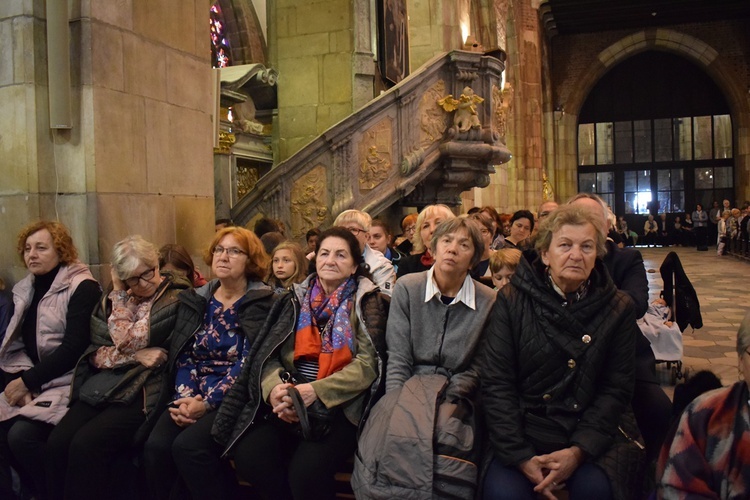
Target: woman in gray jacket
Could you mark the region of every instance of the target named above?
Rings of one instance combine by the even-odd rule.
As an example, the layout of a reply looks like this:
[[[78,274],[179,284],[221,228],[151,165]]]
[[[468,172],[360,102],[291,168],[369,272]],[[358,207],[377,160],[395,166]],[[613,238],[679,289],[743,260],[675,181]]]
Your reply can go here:
[[[469,272],[480,260],[485,247],[478,223],[464,216],[440,223],[435,230],[429,247],[436,260],[431,270],[404,276],[397,281],[391,304],[387,329],[388,362],[386,372],[386,394],[374,407],[361,435],[352,483],[356,494],[367,498],[430,497],[437,495],[471,498],[478,478],[477,457],[473,436],[472,408],[479,378],[473,366],[474,354],[496,295],[491,289],[472,279]],[[443,447],[443,432],[452,425],[455,442],[452,450]]]

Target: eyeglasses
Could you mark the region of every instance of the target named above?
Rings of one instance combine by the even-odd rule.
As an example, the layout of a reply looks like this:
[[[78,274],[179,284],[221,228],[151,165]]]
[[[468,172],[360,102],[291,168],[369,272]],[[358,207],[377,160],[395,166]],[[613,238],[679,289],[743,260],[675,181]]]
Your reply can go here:
[[[414,225],[410,226],[408,226],[405,230],[405,232],[415,232],[416,230],[416,226]]]
[[[133,287],[139,284],[141,280],[147,282],[153,278],[155,274],[155,268],[151,268],[138,276],[134,276],[123,280],[126,285],[130,287]]]
[[[219,256],[226,251],[228,257],[232,258],[236,258],[242,255],[247,255],[247,253],[239,248],[235,247],[226,248],[219,246],[215,246],[212,252],[214,256]]]
[[[355,227],[346,227],[345,229],[349,230],[353,235],[357,236],[361,233],[363,232],[367,232],[366,230]]]

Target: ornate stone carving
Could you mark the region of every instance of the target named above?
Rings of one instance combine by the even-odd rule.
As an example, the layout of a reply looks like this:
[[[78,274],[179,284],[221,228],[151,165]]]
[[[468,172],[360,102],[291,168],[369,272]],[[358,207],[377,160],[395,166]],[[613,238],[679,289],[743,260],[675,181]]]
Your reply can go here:
[[[319,164],[309,172],[297,180],[293,185],[291,192],[291,224],[292,234],[295,239],[301,239],[309,229],[319,226],[324,222],[328,214],[328,195],[326,185],[326,170],[324,166]]]
[[[214,154],[219,154],[228,155],[231,153],[231,149],[232,145],[236,142],[235,134],[223,131],[219,131],[219,147],[214,148]]]
[[[542,195],[543,201],[554,200],[554,192],[551,184],[549,181],[546,171],[543,170],[542,175],[542,181],[543,179],[542,188]]]
[[[402,175],[407,176],[417,168],[424,161],[425,153],[425,148],[418,148],[418,149],[404,156],[401,165],[401,171]]]
[[[445,89],[445,82],[439,79],[433,86],[428,89],[422,97],[419,105],[420,121],[420,146],[427,147],[441,138],[448,126],[448,117],[437,103],[440,98],[444,95]]]
[[[391,118],[386,118],[371,127],[363,134],[363,138],[359,145],[358,155],[359,169],[359,190],[371,190],[388,178],[392,170],[392,122]]]
[[[497,86],[493,85],[492,90],[494,106],[493,123],[493,129],[503,138],[506,136],[508,119],[512,111],[514,91],[510,83],[506,82],[504,89],[500,90]]]
[[[237,197],[241,198],[253,189],[257,183],[260,177],[258,169],[253,167],[247,167],[237,166]]]
[[[458,132],[466,132],[472,129],[481,129],[481,124],[476,109],[476,105],[481,103],[485,100],[474,93],[473,88],[466,86],[458,99],[455,99],[451,93],[437,101],[444,111],[449,112],[455,111],[453,119],[453,125],[457,128]]]
[[[391,156],[390,151],[378,151],[378,146],[370,146],[369,151],[360,163],[359,186],[361,190],[369,190],[373,189],[385,180],[389,175],[391,168]]]

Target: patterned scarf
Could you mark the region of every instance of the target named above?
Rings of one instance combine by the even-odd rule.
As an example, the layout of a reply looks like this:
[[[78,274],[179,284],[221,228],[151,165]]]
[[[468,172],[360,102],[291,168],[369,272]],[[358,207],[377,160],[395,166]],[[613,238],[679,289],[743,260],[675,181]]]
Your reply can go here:
[[[313,278],[302,302],[295,338],[294,359],[317,359],[319,364],[317,379],[322,379],[346,366],[351,361],[354,351],[354,337],[350,317],[354,302],[354,294],[356,290],[356,278],[350,277],[345,281],[330,295],[326,297],[317,277]],[[323,331],[319,331],[319,325],[323,325]]]

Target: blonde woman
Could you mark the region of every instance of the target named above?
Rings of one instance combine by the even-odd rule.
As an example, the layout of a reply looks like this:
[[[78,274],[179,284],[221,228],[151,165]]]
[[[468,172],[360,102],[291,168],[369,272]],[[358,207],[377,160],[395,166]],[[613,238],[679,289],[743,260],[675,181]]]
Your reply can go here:
[[[413,246],[412,255],[402,260],[399,266],[397,276],[399,277],[412,273],[420,272],[430,269],[434,263],[434,258],[428,247],[435,229],[442,222],[456,217],[447,205],[438,204],[440,205],[430,205],[424,208],[417,217],[416,228],[416,232],[413,239]]]

